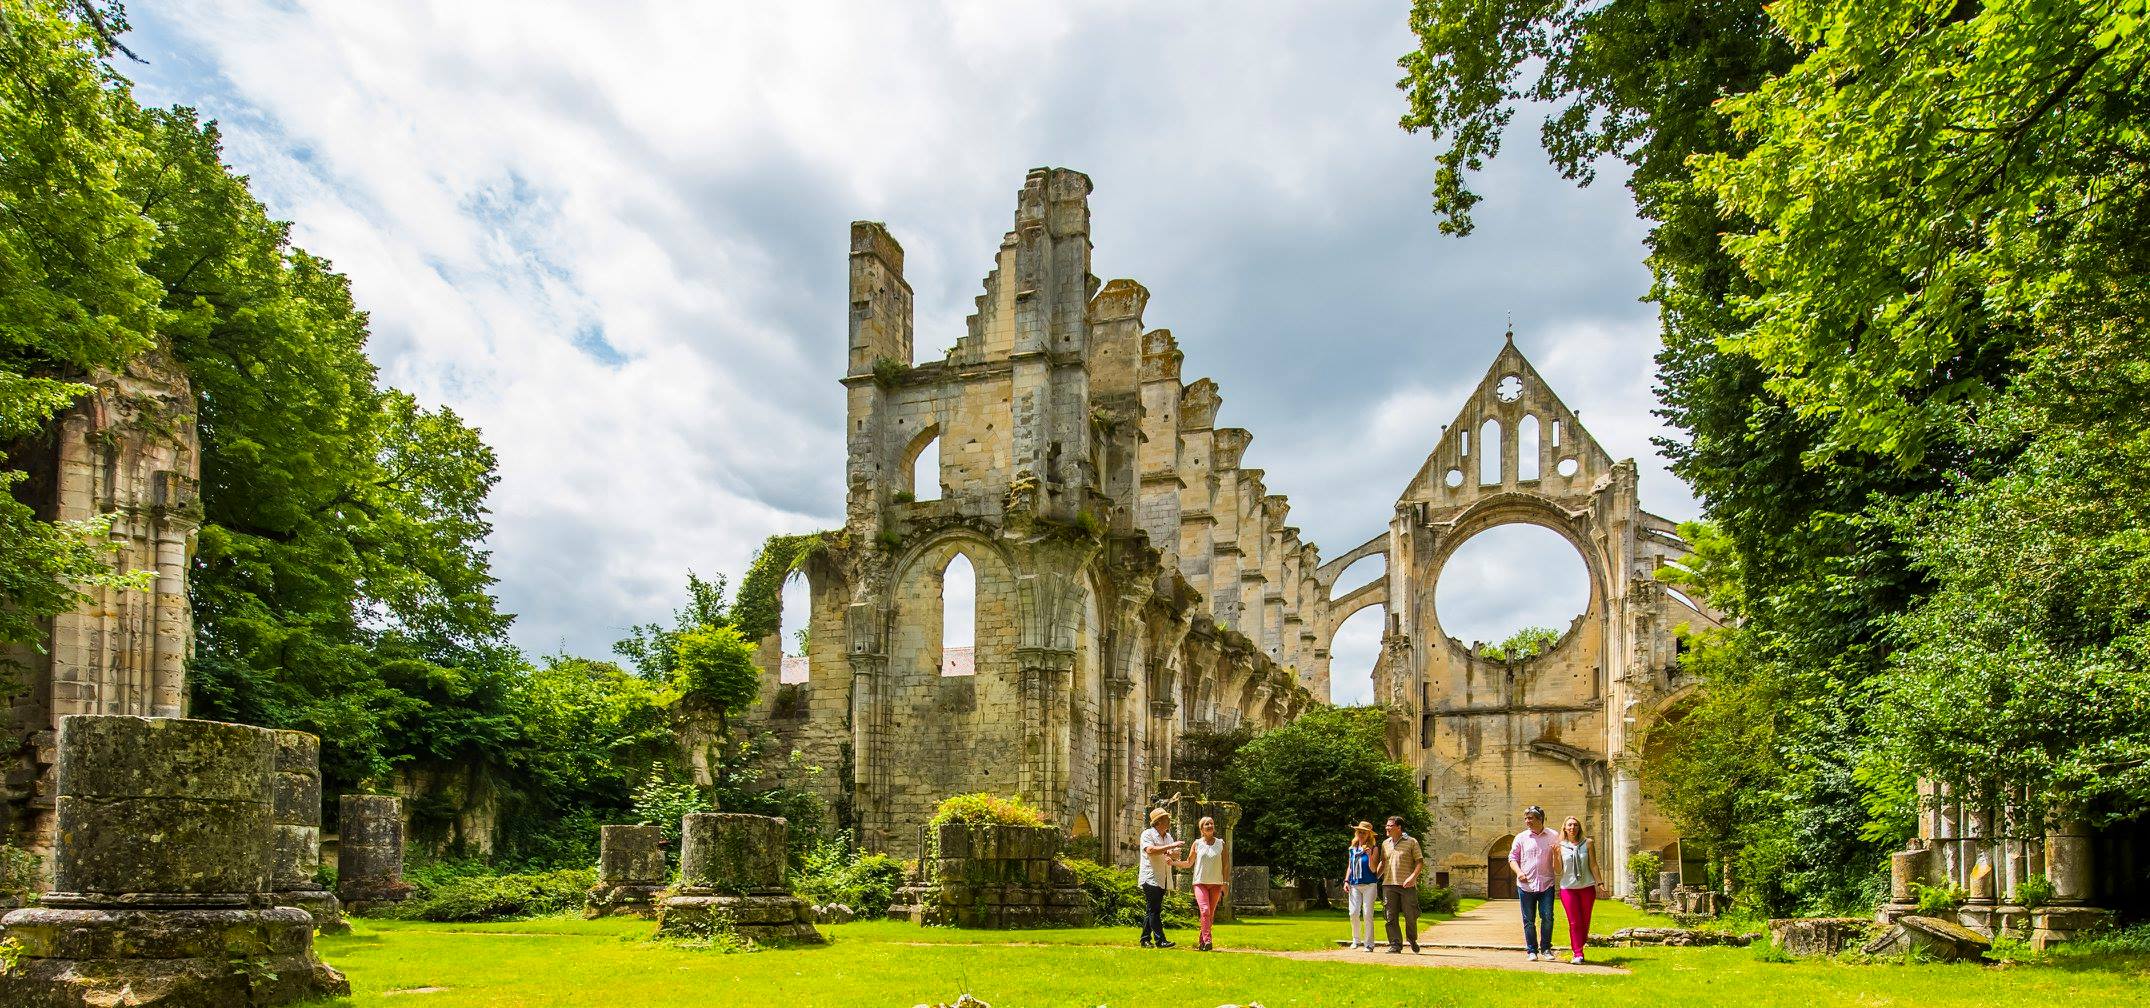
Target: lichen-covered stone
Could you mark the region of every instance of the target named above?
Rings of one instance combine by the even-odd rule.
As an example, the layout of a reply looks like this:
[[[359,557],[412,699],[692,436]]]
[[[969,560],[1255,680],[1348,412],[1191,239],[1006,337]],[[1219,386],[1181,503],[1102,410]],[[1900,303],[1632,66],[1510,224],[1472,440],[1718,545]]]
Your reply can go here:
[[[1791,918],[1769,920],[1766,925],[1775,943],[1787,953],[1797,957],[1830,956],[1850,948],[1858,947],[1867,942],[1875,927],[1875,922],[1862,918]]]
[[[663,828],[652,825],[605,825],[600,830],[601,844],[599,874],[600,883],[608,885],[663,885],[667,879],[667,863],[664,847]]]
[[[310,920],[302,910],[282,908],[160,911],[35,908],[12,911],[0,920],[0,930],[21,947],[17,967],[0,975],[0,1004],[13,1008],[100,1008],[120,1005],[165,1008],[230,1008],[245,1005],[282,1005],[315,998],[349,995],[349,985],[342,975],[313,957]]]
[[[683,816],[680,885],[682,893],[701,892],[742,895],[785,891],[784,875],[789,824],[781,818],[729,813],[700,813]]]
[[[209,721],[100,715],[73,715],[63,719],[59,740],[61,792],[55,802],[54,896],[45,901],[54,905],[89,906],[117,904],[191,906],[243,905],[265,889],[270,873],[270,834],[274,737],[268,730]]]
[[[935,827],[923,846],[934,856],[921,861],[919,871],[899,893],[890,914],[904,916],[919,924],[995,928],[1086,926],[1091,920],[1090,904],[1070,869],[1055,860],[1061,840],[1058,828],[996,824],[975,826],[953,823]]]
[[[1260,865],[1235,865],[1232,870],[1229,897],[1234,913],[1239,916],[1266,915],[1274,912],[1270,901],[1271,891],[1271,880],[1269,867]]]
[[[1962,960],[1985,961],[1992,942],[1984,936],[1956,922],[1933,917],[1911,915],[1902,917],[1863,950],[1872,955],[1897,955],[1910,954],[1942,962],[1954,962]]]
[[[340,836],[338,850],[338,896],[352,913],[363,912],[367,904],[402,901],[409,895],[409,887],[403,883],[404,838],[400,799],[391,796],[369,795],[344,795],[339,800]]]
[[[811,907],[802,900],[788,895],[743,896],[718,894],[698,896],[673,896],[664,900],[658,922],[659,934],[677,938],[707,937],[719,931],[726,931],[759,942],[819,944],[826,940],[814,926]]]
[[[250,804],[269,804],[270,796],[265,789],[274,760],[272,733],[260,728],[205,720],[104,715],[77,715],[64,718],[59,732],[59,794],[85,798],[182,798]]]

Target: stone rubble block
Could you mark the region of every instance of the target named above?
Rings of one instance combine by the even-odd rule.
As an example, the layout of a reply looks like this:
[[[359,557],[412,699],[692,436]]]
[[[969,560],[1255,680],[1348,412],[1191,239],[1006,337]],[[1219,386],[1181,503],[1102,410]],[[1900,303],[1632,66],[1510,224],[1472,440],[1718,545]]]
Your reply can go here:
[[[1788,954],[1798,957],[1831,956],[1848,949],[1864,945],[1870,938],[1875,926],[1874,921],[1864,918],[1791,918],[1769,920],[1766,925],[1774,942]]]
[[[674,937],[701,937],[723,929],[755,941],[818,945],[826,940],[814,927],[812,907],[789,892],[784,875],[789,826],[784,819],[740,814],[702,813],[682,817],[681,883],[675,893],[662,899],[657,918],[659,934]]]
[[[1958,923],[1933,917],[1912,915],[1903,917],[1863,949],[1869,955],[1912,955],[1947,963],[1967,960],[1978,962],[1986,961],[1992,945],[1990,939]]]
[[[662,827],[646,825],[606,825],[601,828],[599,880],[586,901],[584,916],[590,918],[628,914],[646,917],[656,917],[658,903],[666,887],[667,868]]]
[[[401,799],[392,796],[372,795],[343,795],[339,800],[340,837],[338,851],[338,896],[350,912],[362,914],[374,905],[407,900],[411,888],[403,882],[404,840]]]

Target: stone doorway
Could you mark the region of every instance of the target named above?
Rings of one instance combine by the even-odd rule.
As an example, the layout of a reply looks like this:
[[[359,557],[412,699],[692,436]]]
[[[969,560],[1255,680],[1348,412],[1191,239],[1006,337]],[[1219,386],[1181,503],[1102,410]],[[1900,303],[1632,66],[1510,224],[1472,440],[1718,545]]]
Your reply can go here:
[[[1515,873],[1507,857],[1514,838],[1512,833],[1494,842],[1487,850],[1487,900],[1510,900],[1518,898]]]

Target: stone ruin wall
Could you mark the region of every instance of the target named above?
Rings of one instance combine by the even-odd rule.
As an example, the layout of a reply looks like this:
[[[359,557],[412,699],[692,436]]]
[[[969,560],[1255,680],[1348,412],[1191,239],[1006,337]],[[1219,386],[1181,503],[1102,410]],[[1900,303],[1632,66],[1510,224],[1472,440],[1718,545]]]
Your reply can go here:
[[[1392,707],[1391,750],[1418,770],[1433,823],[1424,840],[1432,871],[1465,896],[1508,895],[1506,853],[1526,805],[1542,805],[1553,827],[1576,814],[1599,845],[1600,866],[1623,896],[1629,887],[1622,865],[1635,849],[1663,850],[1675,870],[1681,854],[1675,831],[1639,787],[1638,768],[1646,729],[1685,699],[1694,686],[1677,667],[1676,629],[1715,625],[1719,619],[1656,582],[1655,571],[1689,552],[1670,522],[1640,508],[1634,461],[1614,461],[1516,348],[1511,335],[1398,502],[1389,532],[1326,565],[1319,574],[1330,585],[1352,561],[1375,554],[1387,558],[1386,576],[1337,600],[1328,613],[1337,624],[1365,606],[1382,605],[1387,613],[1375,699]],[[1525,661],[1494,661],[1443,629],[1434,602],[1442,568],[1458,547],[1481,531],[1513,523],[1536,524],[1564,537],[1579,553],[1590,582],[1589,603],[1549,651]],[[1535,429],[1535,453],[1527,451],[1519,430]]]
[[[48,854],[53,838],[57,733],[61,718],[74,714],[117,714],[180,718],[186,714],[185,664],[192,652],[193,626],[186,585],[201,516],[198,494],[200,455],[191,385],[183,367],[159,350],[139,355],[118,372],[99,372],[82,381],[94,390],[57,418],[42,437],[7,447],[7,456],[30,473],[14,490],[43,520],[79,521],[110,514],[113,570],[154,572],[151,591],[99,589],[74,610],[50,619],[46,649],[0,649],[0,658],[23,688],[8,708],[5,776],[0,778],[0,841]]]
[[[982,790],[1022,795],[1079,843],[1093,837],[1104,859],[1130,864],[1149,787],[1169,772],[1173,744],[1189,726],[1279,725],[1328,695],[1325,596],[1314,576],[1319,553],[1287,523],[1288,503],[1241,462],[1252,435],[1215,424],[1221,399],[1212,381],[1183,382],[1176,339],[1143,323],[1148,292],[1130,280],[1101,283],[1090,274],[1089,179],[1071,170],[1033,170],[965,330],[941,359],[914,362],[911,297],[900,246],[880,223],[852,225],[846,524],[802,564],[810,596],[808,681],[786,690],[779,682],[782,640],[763,640],[765,698],[754,718],[771,764],[793,751],[825,770],[814,783],[869,847],[915,857],[919,827],[943,797]],[[957,553],[969,559],[978,585],[974,675],[942,675],[942,573]],[[925,447],[939,442],[939,496],[912,500],[913,468]]]

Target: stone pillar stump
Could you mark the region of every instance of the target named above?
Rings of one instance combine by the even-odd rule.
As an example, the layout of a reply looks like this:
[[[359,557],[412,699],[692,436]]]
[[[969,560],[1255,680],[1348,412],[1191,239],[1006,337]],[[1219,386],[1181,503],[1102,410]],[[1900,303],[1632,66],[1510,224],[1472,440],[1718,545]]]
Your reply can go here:
[[[266,729],[198,720],[73,714],[63,719],[59,733],[53,891],[37,907],[12,911],[0,920],[0,937],[18,948],[18,963],[0,977],[0,1003],[13,1008],[82,1008],[127,1005],[203,1008],[282,1005],[350,991],[345,978],[313,956],[311,916],[301,909],[269,905],[273,867],[277,738]]]
[[[361,916],[376,907],[398,903],[408,898],[411,888],[402,881],[404,850],[403,821],[399,797],[374,795],[344,795],[339,799],[340,833],[338,852],[338,895],[348,911]]]
[[[784,819],[742,814],[700,813],[683,816],[680,861],[680,884],[675,894],[662,900],[658,916],[658,933],[674,937],[708,937],[725,930],[755,941],[820,944],[825,940],[813,926],[810,905],[790,893],[784,877],[788,824]]]
[[[598,885],[592,889],[586,904],[584,916],[591,919],[613,915],[630,914],[647,918],[656,916],[658,902],[667,884],[667,868],[662,827],[647,825],[606,825],[601,828],[601,847]]]
[[[342,916],[340,900],[319,883],[322,789],[319,768],[319,738],[299,731],[275,731],[276,750],[272,824],[273,840],[270,887],[278,905],[305,909],[312,917],[317,933],[345,934],[351,929]]]

